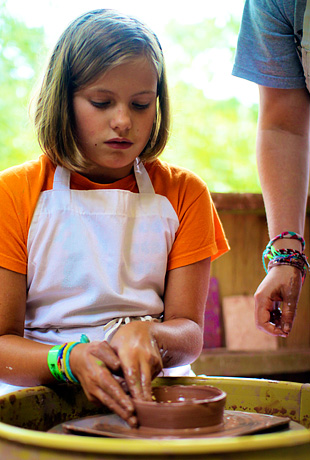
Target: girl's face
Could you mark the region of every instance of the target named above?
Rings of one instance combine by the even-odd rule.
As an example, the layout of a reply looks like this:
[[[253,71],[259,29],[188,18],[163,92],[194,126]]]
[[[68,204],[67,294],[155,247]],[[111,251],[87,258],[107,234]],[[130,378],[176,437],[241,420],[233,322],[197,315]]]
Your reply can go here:
[[[83,174],[91,180],[101,183],[110,183],[127,176],[131,171],[135,159],[142,152],[150,137],[156,112],[157,84],[157,77],[156,70],[144,56],[118,66],[108,71],[92,83],[75,93],[73,97],[73,104],[78,144],[84,156],[92,162],[93,166]]]

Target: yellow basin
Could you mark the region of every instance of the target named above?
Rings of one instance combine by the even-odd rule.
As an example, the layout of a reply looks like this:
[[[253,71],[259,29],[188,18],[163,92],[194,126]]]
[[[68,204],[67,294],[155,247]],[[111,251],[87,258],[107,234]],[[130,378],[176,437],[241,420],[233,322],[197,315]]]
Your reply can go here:
[[[110,460],[122,459],[131,460],[179,459],[236,460],[278,459],[285,460],[310,460],[310,429],[235,437],[169,440],[121,439],[56,434],[45,432],[52,427],[67,420],[97,413],[98,409],[87,401],[79,386],[61,385],[53,388],[37,387],[12,393],[0,399],[0,459],[11,460],[97,460],[101,459]],[[286,416],[308,428],[310,427],[310,385],[288,382],[282,382],[259,379],[248,379],[221,377],[204,378],[194,377],[178,378],[159,378],[154,381],[154,385],[184,384],[213,385],[227,392],[226,409]]]

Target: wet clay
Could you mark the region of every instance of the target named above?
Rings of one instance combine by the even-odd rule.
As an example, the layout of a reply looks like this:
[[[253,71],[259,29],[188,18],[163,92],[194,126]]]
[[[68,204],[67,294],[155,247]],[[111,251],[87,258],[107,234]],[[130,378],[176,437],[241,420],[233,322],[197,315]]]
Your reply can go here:
[[[153,401],[148,401],[134,400],[134,404],[139,424],[142,428],[163,429],[189,429],[212,427],[218,428],[223,422],[224,409],[226,398],[226,393],[216,387],[208,386],[200,386],[192,385],[188,386],[178,385],[160,386],[152,388]]]

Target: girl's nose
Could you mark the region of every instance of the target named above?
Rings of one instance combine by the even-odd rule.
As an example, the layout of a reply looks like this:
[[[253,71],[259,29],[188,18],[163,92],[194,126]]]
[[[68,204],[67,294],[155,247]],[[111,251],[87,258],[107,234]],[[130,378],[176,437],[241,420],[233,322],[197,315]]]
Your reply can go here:
[[[120,106],[116,107],[114,112],[112,116],[110,124],[112,129],[119,129],[120,131],[129,130],[132,126],[131,118],[129,109],[125,107],[121,107]]]

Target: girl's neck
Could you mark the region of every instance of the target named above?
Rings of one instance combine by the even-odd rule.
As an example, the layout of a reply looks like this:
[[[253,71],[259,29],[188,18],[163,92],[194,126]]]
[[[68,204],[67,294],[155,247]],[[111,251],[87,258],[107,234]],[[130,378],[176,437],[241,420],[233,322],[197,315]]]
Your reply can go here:
[[[98,170],[92,169],[84,172],[80,172],[80,174],[92,182],[100,184],[111,184],[127,177],[133,173],[133,164],[126,167],[114,170],[103,171],[102,169]]]

